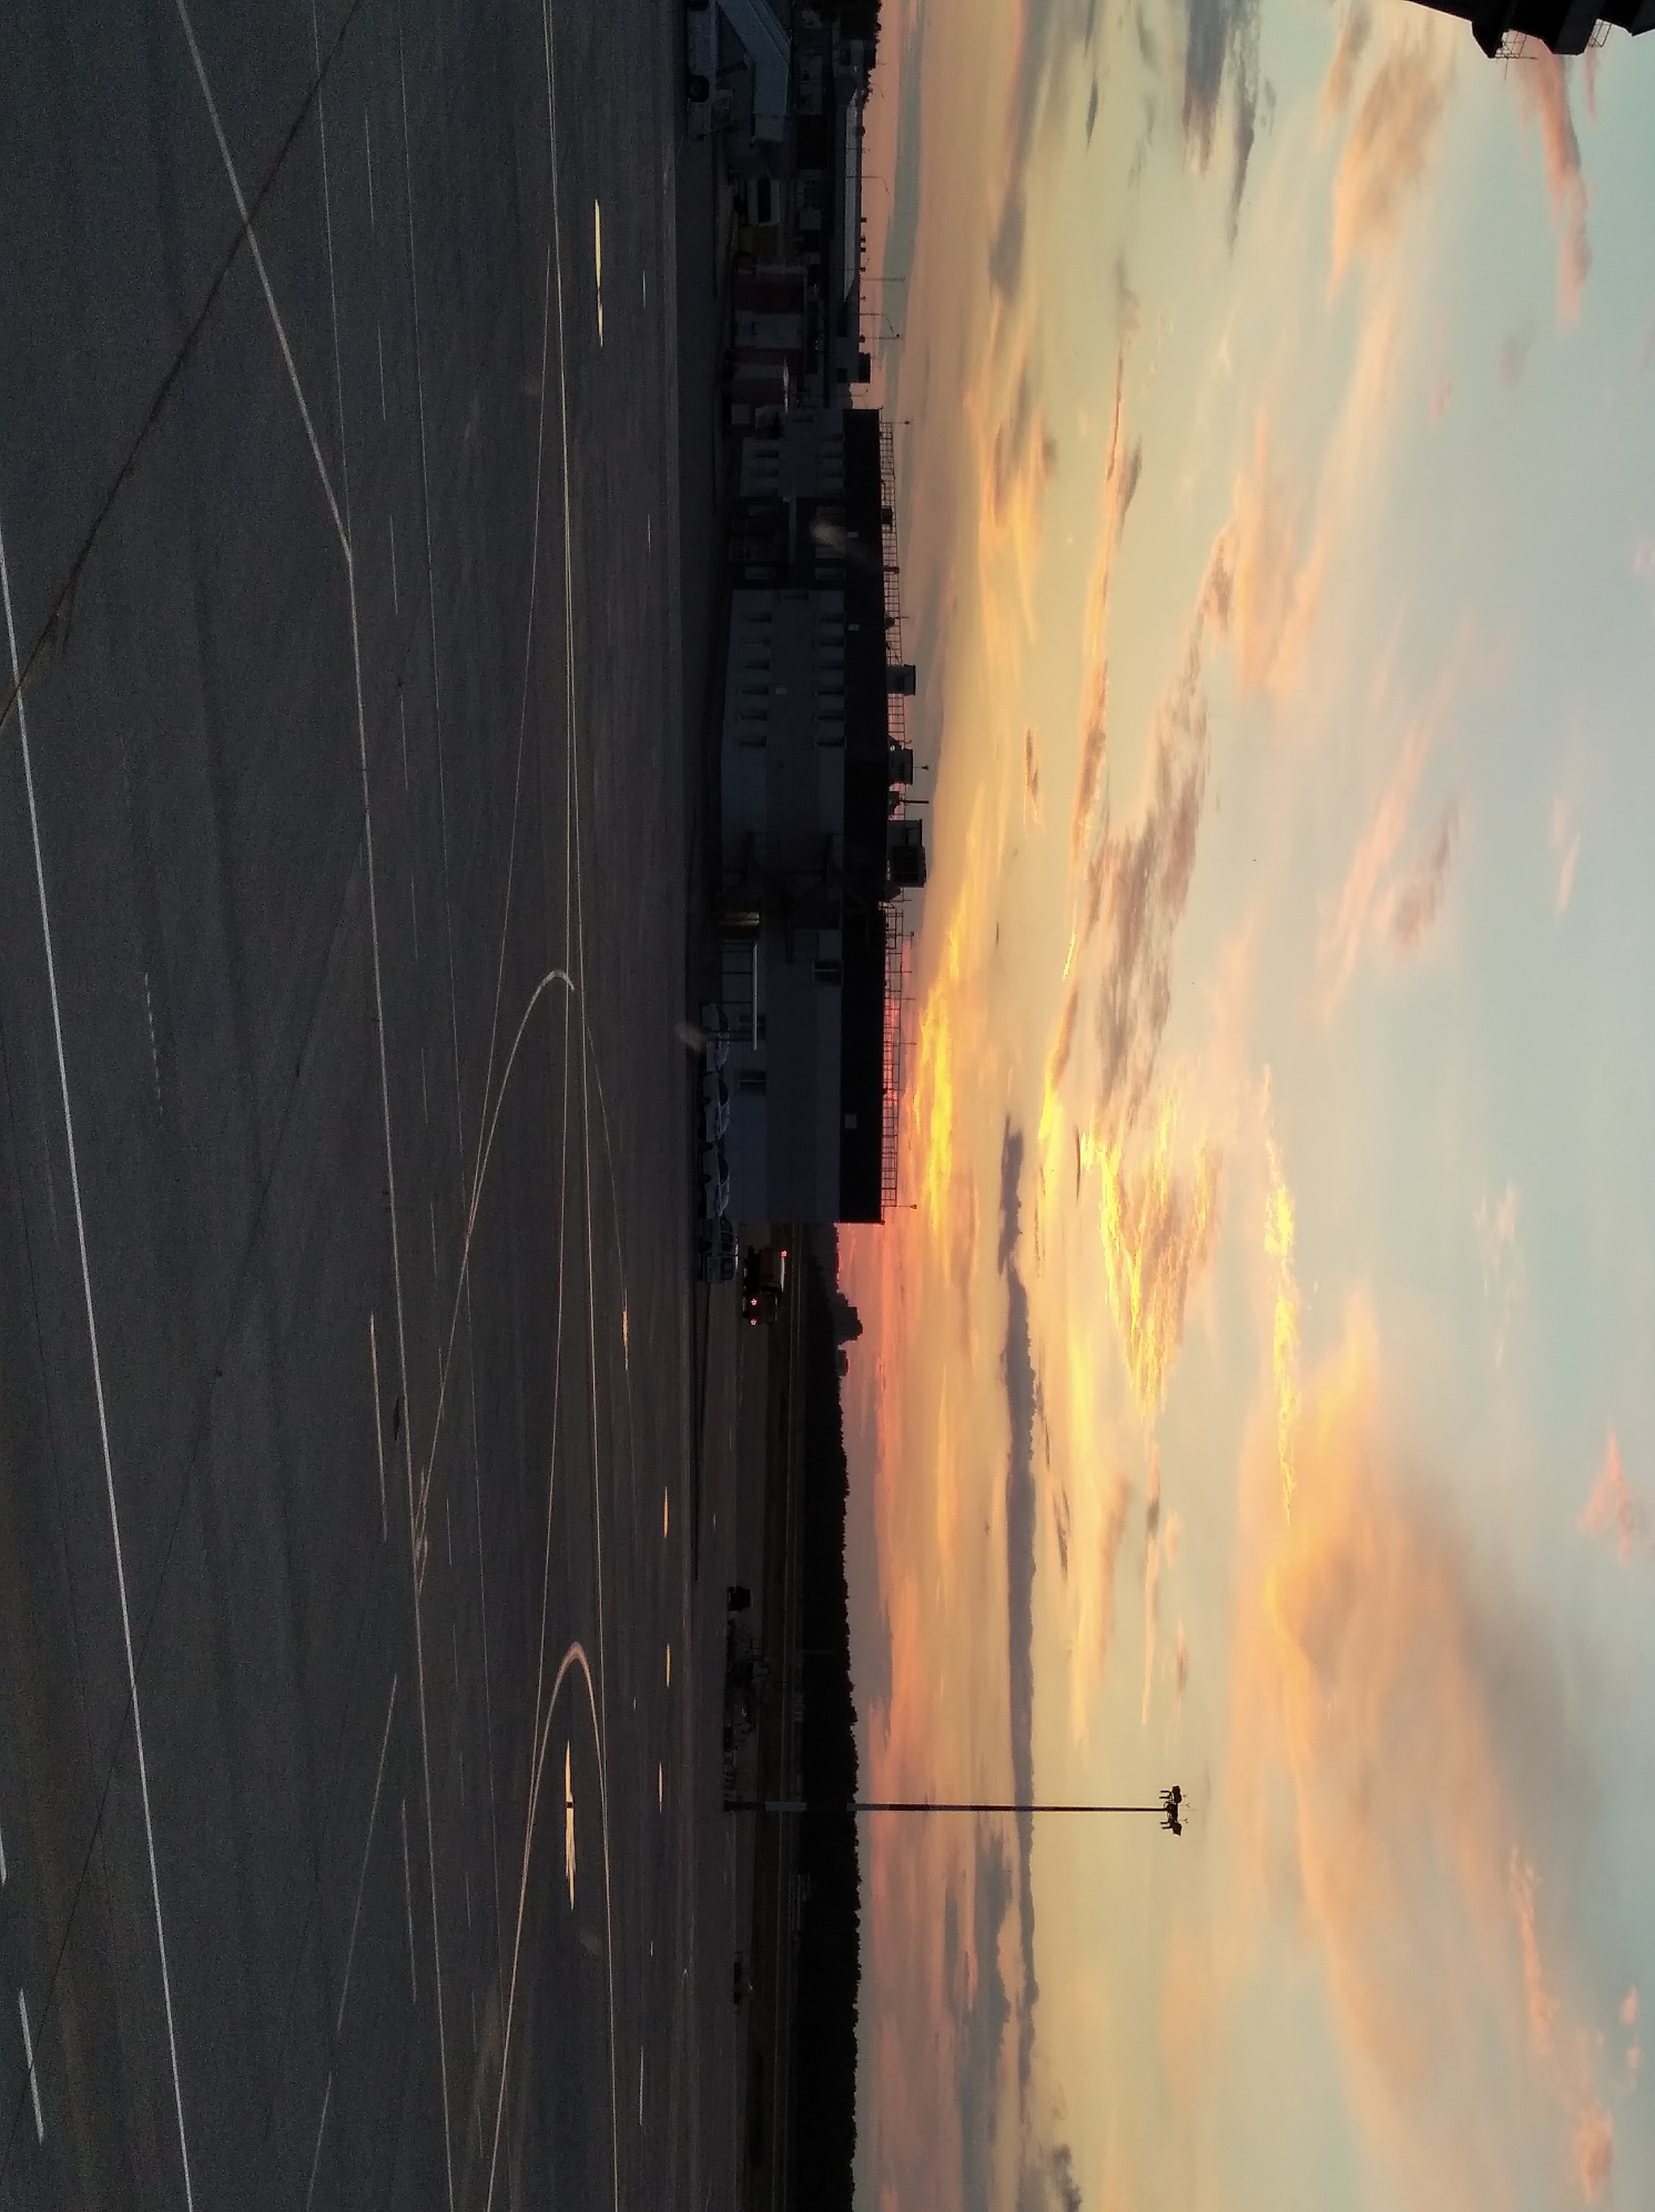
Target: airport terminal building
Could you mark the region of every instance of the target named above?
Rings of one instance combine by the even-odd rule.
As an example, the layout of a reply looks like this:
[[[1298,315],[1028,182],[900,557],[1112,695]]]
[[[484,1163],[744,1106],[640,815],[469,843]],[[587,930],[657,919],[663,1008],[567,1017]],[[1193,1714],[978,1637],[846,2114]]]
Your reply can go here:
[[[910,937],[904,897],[926,880],[922,818],[910,809],[914,756],[906,741],[905,702],[914,690],[914,670],[902,662],[891,436],[876,412],[844,404],[795,407],[770,434],[748,436],[743,449],[722,714],[718,912],[721,1004],[730,1029],[728,1160],[731,1215],[745,1221],[878,1222],[894,1199]]]

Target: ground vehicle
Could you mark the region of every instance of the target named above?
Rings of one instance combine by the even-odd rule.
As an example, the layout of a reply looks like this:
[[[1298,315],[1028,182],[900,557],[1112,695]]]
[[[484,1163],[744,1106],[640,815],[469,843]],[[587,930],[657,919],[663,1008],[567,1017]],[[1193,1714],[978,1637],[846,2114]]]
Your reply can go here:
[[[784,1247],[770,1246],[750,1249],[742,1272],[742,1316],[751,1327],[770,1323],[776,1317],[786,1287],[788,1253]]]
[[[730,1098],[728,1086],[722,1074],[703,1066],[702,1076],[702,1133],[704,1142],[715,1142],[727,1133],[730,1116]]]
[[[707,1284],[733,1281],[736,1273],[738,1246],[735,1227],[725,1215],[697,1224],[697,1278]]]

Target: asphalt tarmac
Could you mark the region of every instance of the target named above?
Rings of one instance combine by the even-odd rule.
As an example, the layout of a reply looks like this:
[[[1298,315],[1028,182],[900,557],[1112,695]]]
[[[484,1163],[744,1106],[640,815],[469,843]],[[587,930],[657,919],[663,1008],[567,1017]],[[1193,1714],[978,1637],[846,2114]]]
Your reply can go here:
[[[692,1285],[688,793],[702,702],[685,707],[682,565],[714,525],[680,512],[677,209],[685,167],[675,15],[636,0],[350,0],[30,6],[5,0],[0,181],[0,2202],[9,2207],[681,2205],[733,2200],[744,2027],[730,2002],[743,1869],[717,1806],[723,1583],[753,1569],[751,1445],[764,1376],[731,1306]]]

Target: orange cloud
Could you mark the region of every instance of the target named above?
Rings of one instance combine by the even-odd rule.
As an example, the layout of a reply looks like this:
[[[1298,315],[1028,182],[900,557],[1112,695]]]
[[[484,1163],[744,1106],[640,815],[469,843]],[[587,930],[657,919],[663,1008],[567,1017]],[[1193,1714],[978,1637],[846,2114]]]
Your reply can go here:
[[[1278,1454],[1284,1512],[1291,1512],[1295,1486],[1294,1457],[1300,1402],[1299,1373],[1300,1304],[1294,1265],[1295,1218],[1292,1196],[1286,1185],[1269,1120],[1269,1071],[1265,1079],[1265,1142],[1269,1182],[1266,1206],[1263,1246],[1275,1273],[1272,1332],[1272,1367],[1275,1395]]]
[[[1439,135],[1452,70],[1451,49],[1431,25],[1413,26],[1406,40],[1392,46],[1368,85],[1342,151],[1333,188],[1332,282],[1336,288],[1351,260],[1390,245],[1396,235],[1405,205],[1422,178]]]
[[[1524,112],[1538,124],[1557,244],[1557,309],[1560,324],[1571,325],[1579,319],[1584,286],[1592,262],[1586,226],[1588,196],[1584,179],[1579,143],[1571,112],[1567,76],[1561,58],[1535,47],[1509,75]]]
[[[1584,1534],[1613,1536],[1616,1559],[1623,1566],[1652,1550],[1647,1514],[1642,1500],[1634,1490],[1624,1474],[1615,1435],[1609,1430],[1605,1458],[1577,1525]]]
[[[1318,951],[1323,1018],[1331,1018],[1353,978],[1365,945],[1372,940],[1405,951],[1422,935],[1435,915],[1452,849],[1454,827],[1445,814],[1431,851],[1399,880],[1391,872],[1408,832],[1422,775],[1448,717],[1455,686],[1451,672],[1441,679],[1406,732],[1392,774],[1354,850],[1336,904],[1324,921]]]
[[[1233,522],[1226,537],[1218,594],[1212,602],[1220,627],[1228,632],[1235,652],[1237,675],[1244,688],[1285,693],[1293,686],[1317,598],[1324,555],[1317,545],[1300,562],[1299,507],[1280,472],[1271,466],[1267,422],[1260,416],[1250,469],[1236,481]]]
[[[1366,6],[1357,0],[1344,17],[1323,91],[1322,111],[1324,124],[1342,118],[1349,103],[1358,70],[1371,36],[1372,20]]]
[[[1122,1142],[1083,1139],[1082,1164],[1098,1167],[1100,1176],[1099,1219],[1108,1296],[1135,1404],[1146,1420],[1160,1409],[1182,1334],[1184,1311],[1190,1287],[1208,1261],[1216,1230],[1221,1161],[1209,1146],[1197,1145],[1190,1169],[1180,1172],[1173,1160],[1177,1115],[1177,1098],[1169,1097],[1161,1107],[1149,1156],[1135,1165],[1124,1159]]]
[[[1247,1461],[1250,1566],[1232,1674],[1232,1802],[1244,1837],[1243,1874],[1318,1956],[1356,2112],[1414,2205],[1451,2212],[1517,2198],[1537,2169],[1567,2172],[1587,2202],[1603,2191],[1612,2165],[1613,2129],[1591,2085],[1591,2049],[1547,1967],[1534,1911],[1539,1881],[1512,1838],[1564,1819],[1579,1789],[1579,1763],[1547,1655],[1511,1601],[1501,1601],[1427,1499],[1397,1481],[1384,1417],[1379,1347],[1370,1316],[1356,1304],[1336,1355],[1307,1381],[1299,1425],[1299,1481],[1290,1522],[1275,1509],[1276,1452],[1261,1429]]]

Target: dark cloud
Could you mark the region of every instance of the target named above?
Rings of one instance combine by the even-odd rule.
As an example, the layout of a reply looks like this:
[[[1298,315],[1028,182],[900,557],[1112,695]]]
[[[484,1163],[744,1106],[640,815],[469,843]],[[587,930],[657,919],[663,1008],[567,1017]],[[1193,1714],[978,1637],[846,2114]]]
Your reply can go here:
[[[1009,508],[1019,481],[1031,476],[1038,485],[1045,483],[1055,468],[1057,456],[1056,443],[1049,433],[1026,360],[1020,366],[1008,411],[997,428],[993,443],[990,489],[995,517],[1003,516]]]
[[[1039,747],[1034,727],[1031,725],[1025,728],[1025,795],[1031,806],[1037,809],[1040,797],[1040,772]]]
[[[1082,2196],[1074,2174],[1072,2153],[1068,2144],[1062,2143],[1040,2148],[1025,2166],[1019,2182],[1016,2212],[1080,2212]]]
[[[1342,118],[1352,96],[1356,74],[1372,34],[1372,18],[1364,0],[1355,0],[1343,20],[1323,94],[1323,114],[1330,121]]]
[[[945,1900],[944,1961],[950,1997],[956,2016],[957,2086],[961,2135],[961,2171],[963,2212],[993,2212],[994,2147],[997,2117],[1000,2054],[1012,2009],[999,1965],[999,1936],[1011,1904],[1012,1874],[1003,1843],[989,1826],[979,1823],[975,1850],[973,1934],[976,1969],[975,1990],[968,1995],[959,1934],[958,1905],[952,1888]]]
[[[1006,1489],[1010,1735],[1013,1800],[1025,1805],[1032,1799],[1033,1591],[1037,1505],[1032,1462],[1037,1388],[1031,1358],[1028,1299],[1015,1260],[1019,1225],[1019,1188],[1024,1152],[1023,1137],[1007,1120],[1002,1143],[1000,1251],[1007,1285],[1007,1322],[1003,1365],[1011,1434]],[[1034,1957],[1034,1911],[1031,1885],[1032,1815],[1025,1811],[1015,1816],[1018,1844],[1018,1899],[1023,1984],[1019,2007],[1019,2077],[1020,2091],[1026,2095],[1031,2066],[1033,2007],[1038,1994]]]
[[[1095,0],[1082,11],[1072,0],[1021,0],[1016,54],[1006,110],[1006,174],[989,255],[989,280],[1001,296],[1010,298],[1020,288],[1025,235],[1028,175],[1043,117],[1064,82],[1075,55],[1092,47],[1095,29]]]
[[[1184,66],[1182,118],[1186,155],[1202,173],[1210,164],[1220,112],[1227,88],[1232,122],[1234,165],[1231,196],[1231,235],[1233,243],[1250,155],[1257,129],[1260,0],[1183,0],[1185,16]]]
[[[1059,1492],[1054,1497],[1053,1506],[1054,1534],[1058,1550],[1060,1574],[1067,1580],[1071,1521],[1071,1509],[1067,1492]]]
[[[1499,350],[1499,368],[1502,381],[1510,388],[1514,388],[1523,380],[1535,336],[1533,325],[1526,320],[1502,336]]]
[[[1089,94],[1085,130],[1086,143],[1090,143],[1095,128],[1099,100],[1099,89],[1098,82],[1095,76],[1092,82]]]
[[[1101,1120],[1106,1137],[1117,1141],[1135,1125],[1147,1095],[1170,1007],[1171,950],[1192,875],[1209,757],[1208,716],[1202,669],[1202,623],[1197,619],[1177,683],[1157,717],[1150,804],[1135,829],[1106,838],[1096,854],[1100,922],[1107,939],[1097,1008]],[[1228,572],[1218,562],[1225,578],[1220,594],[1227,596]]]

